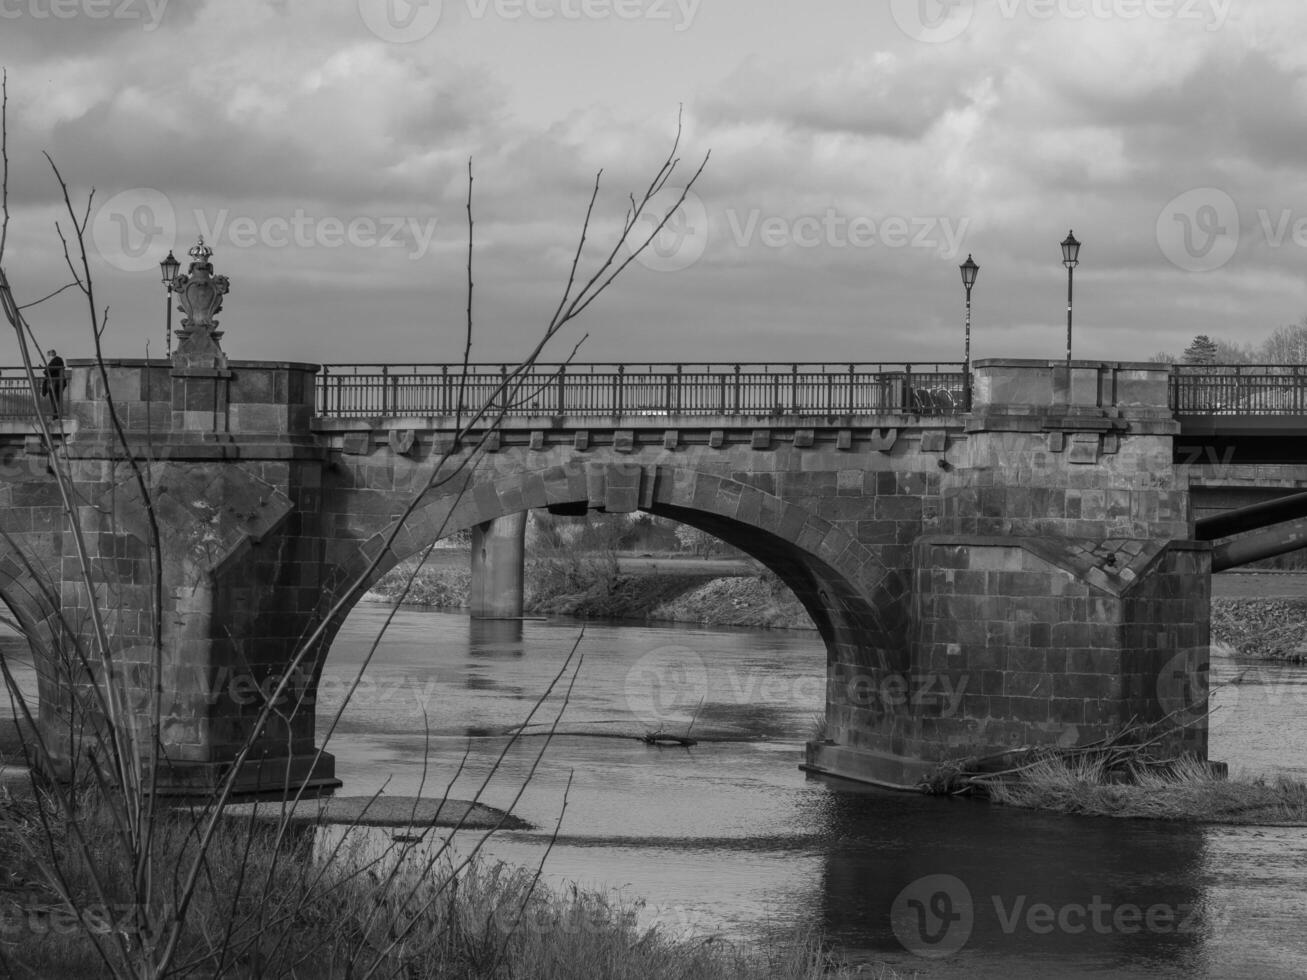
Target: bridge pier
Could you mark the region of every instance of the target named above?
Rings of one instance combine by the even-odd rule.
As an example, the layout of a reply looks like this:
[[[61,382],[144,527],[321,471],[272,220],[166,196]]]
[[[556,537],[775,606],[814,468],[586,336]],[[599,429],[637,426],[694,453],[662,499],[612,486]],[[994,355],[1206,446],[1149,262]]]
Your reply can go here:
[[[471,530],[471,579],[469,595],[470,616],[475,619],[520,619],[523,614],[525,536],[528,514],[524,511],[475,525]]]
[[[913,540],[911,618],[904,670],[883,674],[872,664],[835,659],[829,673],[827,741],[808,744],[807,764],[812,770],[896,786],[912,786],[945,761],[988,759],[1018,746],[1077,746],[1131,724],[1158,724],[1166,731],[1156,750],[1207,758],[1205,715],[1211,555],[1209,546],[1188,540],[1188,495],[1170,463],[1175,426],[1167,409],[1167,371],[1152,365],[980,360],[973,405],[964,433],[943,455],[939,526]]]

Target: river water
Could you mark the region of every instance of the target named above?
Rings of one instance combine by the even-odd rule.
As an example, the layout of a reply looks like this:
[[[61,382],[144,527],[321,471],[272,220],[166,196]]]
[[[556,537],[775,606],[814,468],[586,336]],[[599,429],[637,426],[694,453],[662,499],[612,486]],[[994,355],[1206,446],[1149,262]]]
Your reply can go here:
[[[544,621],[477,623],[461,613],[401,609],[376,650],[330,742],[345,795],[414,794],[471,798],[509,742],[504,733],[521,724],[576,647],[571,666],[484,789],[483,802],[507,808],[536,767],[513,810],[537,829],[497,833],[486,849],[495,858],[535,867],[562,817],[544,876],[557,887],[572,882],[646,902],[642,918],[670,929],[744,940],[808,930],[821,932],[833,954],[854,963],[886,963],[923,977],[1133,977],[1270,978],[1307,976],[1307,828],[1205,827],[1163,822],[1061,817],[972,802],[891,792],[803,773],[797,766],[822,708],[825,653],[816,633],[604,624]],[[1211,756],[1247,773],[1307,775],[1307,668],[1257,666],[1215,657]],[[390,610],[363,604],[350,616],[329,657],[319,704],[321,734]],[[702,740],[694,747],[648,745],[632,737],[659,730]],[[552,742],[541,736],[558,719]]]

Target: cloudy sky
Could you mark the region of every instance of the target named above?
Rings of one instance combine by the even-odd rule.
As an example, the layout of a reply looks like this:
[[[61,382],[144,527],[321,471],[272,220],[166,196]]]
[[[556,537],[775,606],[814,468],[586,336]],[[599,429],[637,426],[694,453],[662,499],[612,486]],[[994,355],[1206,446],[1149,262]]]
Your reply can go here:
[[[1300,0],[248,0],[0,0],[0,62],[9,72],[10,235],[4,265],[23,303],[55,290],[68,279],[54,227],[62,202],[42,152],[52,154],[80,203],[95,188],[87,234],[100,304],[111,308],[106,349],[126,357],[162,353],[165,303],[156,264],[171,247],[180,258],[203,233],[233,285],[222,319],[228,356],[336,362],[441,362],[460,356],[465,312],[467,159],[474,171],[476,359],[495,362],[522,354],[556,305],[596,172],[604,175],[590,239],[611,246],[631,192],[641,189],[667,154],[683,111],[678,184],[712,151],[694,195],[644,256],[554,349],[560,358],[584,332],[583,361],[961,361],[964,298],[957,266],[971,253],[982,268],[974,292],[973,356],[1064,356],[1066,278],[1058,245],[1071,228],[1084,244],[1075,281],[1075,356],[1131,360],[1182,349],[1196,333],[1253,343],[1307,312],[1307,5]],[[74,357],[88,350],[85,303],[71,291],[28,312],[44,343]],[[0,362],[14,362],[14,343],[4,341]]]

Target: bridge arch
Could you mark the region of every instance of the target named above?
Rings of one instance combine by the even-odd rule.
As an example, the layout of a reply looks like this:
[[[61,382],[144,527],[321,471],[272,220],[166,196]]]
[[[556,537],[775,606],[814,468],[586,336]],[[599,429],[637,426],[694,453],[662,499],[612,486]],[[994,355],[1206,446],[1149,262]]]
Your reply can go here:
[[[418,554],[437,539],[513,513],[551,506],[568,506],[620,512],[642,511],[702,529],[760,561],[788,586],[807,611],[827,647],[829,661],[884,673],[907,670],[907,583],[901,573],[887,566],[876,552],[807,506],[689,461],[676,464],[611,456],[561,460],[553,453],[533,453],[484,465],[432,492],[400,527],[393,520],[335,568],[326,595],[337,595],[366,572],[369,563],[393,533],[394,539],[349,605],[327,627],[318,661],[319,670],[329,656],[330,644],[357,598],[399,563]]]

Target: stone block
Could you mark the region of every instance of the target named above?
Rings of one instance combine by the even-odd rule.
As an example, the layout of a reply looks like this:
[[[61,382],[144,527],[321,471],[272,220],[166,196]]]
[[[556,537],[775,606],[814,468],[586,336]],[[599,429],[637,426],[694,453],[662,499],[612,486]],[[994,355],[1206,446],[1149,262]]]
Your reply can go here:
[[[947,430],[940,429],[922,431],[921,440],[921,452],[928,453],[944,453],[947,448]]]

